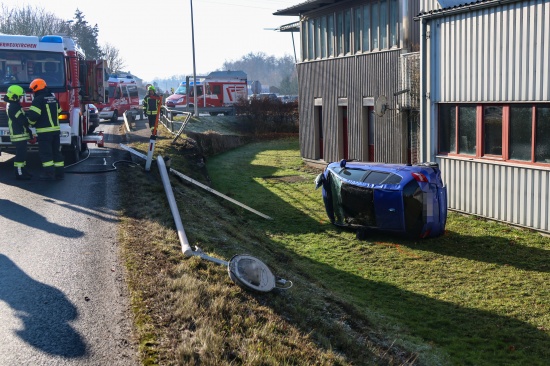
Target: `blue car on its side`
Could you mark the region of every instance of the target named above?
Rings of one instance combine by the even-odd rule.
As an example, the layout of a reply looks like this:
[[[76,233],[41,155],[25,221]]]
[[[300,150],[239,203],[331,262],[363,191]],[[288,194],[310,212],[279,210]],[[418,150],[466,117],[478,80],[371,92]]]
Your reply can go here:
[[[424,163],[412,165],[362,162],[343,160],[339,162],[330,163],[316,179],[316,188],[322,187],[322,194],[326,212],[332,224],[357,229],[357,238],[363,239],[367,231],[372,229],[403,234],[411,238],[422,238],[439,236],[444,233],[447,215],[447,190],[441,179],[441,173],[437,163]]]

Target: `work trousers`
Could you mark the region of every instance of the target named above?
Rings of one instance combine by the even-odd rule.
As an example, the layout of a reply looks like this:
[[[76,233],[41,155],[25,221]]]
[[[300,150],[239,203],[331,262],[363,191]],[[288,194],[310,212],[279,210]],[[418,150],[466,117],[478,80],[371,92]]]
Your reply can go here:
[[[22,141],[13,142],[11,143],[15,146],[16,152],[14,160],[14,167],[23,167],[26,165],[27,145],[27,140]]]
[[[46,132],[38,133],[37,137],[39,156],[42,163],[42,168],[55,167],[64,167],[64,158],[60,150],[60,131],[54,131],[52,132]]]
[[[146,115],[148,116],[148,120],[149,126],[151,129],[155,126],[156,119],[156,115]]]

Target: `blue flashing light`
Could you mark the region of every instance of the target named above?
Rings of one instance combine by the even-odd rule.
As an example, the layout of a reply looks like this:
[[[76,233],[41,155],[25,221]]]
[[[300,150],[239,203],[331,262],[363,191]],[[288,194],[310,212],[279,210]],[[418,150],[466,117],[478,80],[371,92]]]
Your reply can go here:
[[[63,39],[62,36],[50,35],[46,36],[44,36],[40,38],[40,42],[49,43],[63,43]]]

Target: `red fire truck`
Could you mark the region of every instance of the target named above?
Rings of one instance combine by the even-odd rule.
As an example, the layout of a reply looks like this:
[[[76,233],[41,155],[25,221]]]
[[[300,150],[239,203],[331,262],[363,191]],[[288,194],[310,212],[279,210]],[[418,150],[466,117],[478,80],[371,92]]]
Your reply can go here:
[[[196,102],[199,113],[208,113],[211,115],[217,115],[221,113],[227,115],[234,113],[234,104],[241,98],[246,99],[248,94],[247,85],[247,75],[242,71],[215,71],[206,76],[197,76],[197,99],[194,94],[193,76],[187,76],[186,81],[181,83],[175,93],[166,99],[166,107],[178,110],[193,112]]]
[[[45,80],[49,89],[59,100],[62,111],[60,115],[61,143],[66,163],[72,163],[80,159],[80,153],[88,148],[87,143],[92,142],[99,145],[103,143],[102,136],[93,135],[94,125],[90,120],[86,104],[103,102],[105,86],[104,81],[105,62],[101,60],[85,60],[84,54],[71,38],[57,35],[49,35],[40,37],[15,35],[0,35],[0,100],[6,92],[9,86],[16,84],[28,91],[23,98],[22,105],[24,109],[29,109],[33,96],[29,89],[30,82],[37,77]],[[13,149],[10,139],[5,102],[0,102],[0,151]],[[37,145],[28,145],[30,150],[37,150]]]
[[[138,114],[142,119],[143,115],[143,110],[139,103],[139,98],[136,80],[129,76],[121,78],[116,75],[111,75],[108,80],[108,88],[105,94],[107,103],[102,103],[97,105],[99,112],[99,118],[110,120],[114,122],[126,112],[127,116],[132,120],[134,120]]]

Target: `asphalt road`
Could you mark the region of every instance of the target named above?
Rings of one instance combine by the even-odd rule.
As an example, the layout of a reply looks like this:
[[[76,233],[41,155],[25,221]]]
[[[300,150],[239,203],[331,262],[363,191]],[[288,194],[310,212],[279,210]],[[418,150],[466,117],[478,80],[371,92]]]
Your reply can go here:
[[[119,203],[116,171],[99,173],[113,168],[112,162],[130,159],[127,152],[116,148],[121,138],[118,131],[122,122],[121,118],[118,124],[103,123],[99,126],[105,133],[106,144],[102,149],[90,144],[90,156],[78,165],[67,167],[64,181],[44,182],[34,179],[27,181],[15,181],[13,170],[13,156],[5,153],[0,156],[0,365],[139,365],[131,333],[131,315],[117,238]],[[40,165],[37,153],[29,153],[28,167],[37,177]]]

